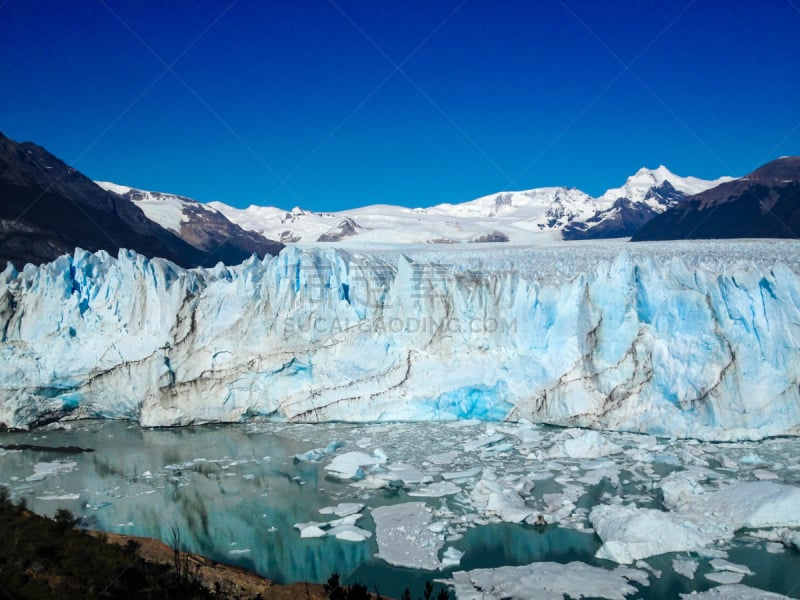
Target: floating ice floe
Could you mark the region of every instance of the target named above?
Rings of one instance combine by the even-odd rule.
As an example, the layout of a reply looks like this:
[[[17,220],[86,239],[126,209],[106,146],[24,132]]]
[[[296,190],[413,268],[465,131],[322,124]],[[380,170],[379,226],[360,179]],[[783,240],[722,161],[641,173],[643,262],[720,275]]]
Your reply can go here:
[[[565,564],[549,562],[537,562],[524,566],[506,566],[493,569],[480,569],[454,572],[452,578],[443,582],[454,587],[456,597],[460,600],[491,600],[495,599],[526,600],[533,598],[540,600],[563,600],[565,596],[576,598],[586,597],[622,600],[641,591],[632,585],[632,581],[644,586],[649,584],[648,574],[643,571],[625,567],[609,570],[577,562]]]
[[[623,448],[607,439],[601,433],[591,430],[567,430],[564,434],[564,439],[556,443],[543,455],[547,458],[564,458],[581,459],[602,457],[622,452]]]
[[[780,479],[779,475],[767,469],[753,469],[753,475],[756,479],[761,480],[778,480]]]
[[[448,480],[466,479],[474,477],[478,475],[482,472],[482,467],[474,467],[472,468],[458,471],[442,472],[441,475],[443,479]]]
[[[680,516],[654,509],[639,508],[633,505],[598,505],[590,512],[590,521],[604,545],[597,551],[596,557],[627,565],[637,560],[664,553],[694,550],[705,547],[713,542],[713,538],[700,532],[695,524],[684,522]]]
[[[743,575],[754,575],[753,571],[748,566],[733,563],[721,558],[711,559],[710,564],[715,571],[725,571],[742,574]]]
[[[691,559],[673,559],[672,563],[673,571],[691,580],[693,580],[696,571],[699,565],[698,561]]]
[[[301,538],[310,538],[325,537],[327,533],[320,525],[322,523],[312,522],[307,523],[298,523],[293,526],[300,531]]]
[[[705,492],[699,487],[691,487],[690,491],[677,494],[667,492],[675,490],[675,485],[679,485],[680,477],[673,474],[663,480],[661,486],[665,493],[665,506],[673,509],[687,518],[717,529],[717,538],[731,537],[735,531],[744,528],[791,527],[800,527],[800,487],[768,481],[739,481],[726,485],[715,491]],[[666,501],[669,494],[670,502]]]
[[[300,531],[300,538],[310,538],[333,537],[342,541],[359,542],[364,541],[372,536],[372,532],[356,527],[351,519],[354,515],[350,515],[339,520],[328,522],[316,522],[298,523],[293,526]]]
[[[346,517],[360,512],[364,507],[364,505],[359,503],[341,503],[335,506],[324,507],[318,510],[322,514],[333,514],[339,517]]]
[[[352,525],[343,524],[331,527],[329,531],[327,532],[329,536],[332,536],[341,541],[358,542],[364,541],[372,536],[372,532]]]
[[[478,438],[464,442],[464,451],[469,452],[485,448],[494,444],[496,444],[505,439],[504,435],[497,433],[480,436]]]
[[[294,524],[294,527],[300,531],[301,538],[334,537],[339,540],[354,542],[364,541],[372,536],[371,532],[354,525],[363,515],[359,514],[365,505],[358,503],[341,503],[335,506],[330,506],[319,509],[320,514],[333,514],[340,518],[325,522],[314,521]]]
[[[711,581],[722,584],[737,584],[744,578],[744,574],[730,571],[713,571],[705,574],[705,578]]]
[[[442,555],[441,564],[441,568],[445,569],[459,565],[461,560],[463,556],[463,552],[451,546],[446,549]]]
[[[498,516],[502,521],[513,523],[520,523],[533,514],[534,510],[526,506],[524,501],[514,489],[504,488],[498,491],[490,493],[486,508],[486,513]]]
[[[411,484],[423,482],[426,478],[426,475],[420,470],[414,466],[403,463],[394,463],[386,465],[387,475],[392,480],[402,481],[405,484]]]
[[[446,465],[451,464],[457,459],[459,455],[459,451],[448,451],[442,453],[431,455],[427,457],[427,460],[433,464],[438,465]]]
[[[296,454],[293,459],[298,462],[315,462],[320,460],[326,456],[333,454],[336,450],[340,448],[343,444],[337,441],[332,441],[323,448],[319,448],[313,449],[301,454]]]
[[[451,482],[447,482],[443,481],[423,486],[416,490],[409,492],[408,496],[417,497],[432,497],[434,498],[457,494],[461,491],[460,487]]]
[[[392,565],[425,570],[436,570],[441,568],[442,564],[438,557],[438,553],[444,543],[443,535],[432,532],[429,528],[432,516],[430,508],[423,502],[411,502],[374,508],[371,512],[376,526],[376,536],[378,547],[378,557]]]
[[[732,538],[737,531],[743,528],[800,527],[800,487],[765,481],[738,481],[714,491],[708,491],[699,483],[696,471],[674,473],[660,481],[665,505],[670,511],[639,508],[634,505],[609,504],[595,506],[590,513],[590,521],[604,544],[596,556],[625,564],[635,560],[672,551],[697,550],[711,546],[717,540]]]
[[[364,475],[363,467],[372,466],[382,464],[386,461],[386,457],[375,453],[371,455],[361,452],[354,451],[345,453],[335,457],[330,464],[323,468],[330,474],[340,479],[362,479]]]
[[[80,498],[80,494],[74,493],[70,493],[68,494],[54,495],[50,495],[36,496],[37,500],[48,501],[73,500],[77,500]]]
[[[68,472],[72,470],[77,466],[77,462],[65,461],[60,461],[56,461],[35,463],[34,468],[34,473],[26,478],[26,482],[39,481],[48,476]]]
[[[789,600],[789,597],[779,594],[766,591],[740,584],[733,584],[731,585],[720,585],[703,592],[694,592],[687,594],[681,594],[681,598],[695,600]]]

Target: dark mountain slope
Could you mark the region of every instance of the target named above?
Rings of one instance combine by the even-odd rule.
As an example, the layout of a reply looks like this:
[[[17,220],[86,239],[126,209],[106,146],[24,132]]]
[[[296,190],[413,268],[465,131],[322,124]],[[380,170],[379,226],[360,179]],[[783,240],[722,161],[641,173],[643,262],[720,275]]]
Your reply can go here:
[[[275,255],[283,248],[283,244],[266,238],[260,234],[246,230],[232,222],[219,211],[203,203],[181,196],[157,192],[153,192],[113,185],[109,191],[128,200],[148,214],[144,206],[164,204],[177,208],[181,214],[181,221],[177,229],[171,229],[168,223],[159,222],[152,214],[147,218],[178,236],[193,247],[208,253],[212,257],[214,262],[221,261],[227,264],[238,264],[253,254],[262,258],[266,255]],[[100,187],[107,189],[110,184],[99,182]]]
[[[129,248],[149,257],[163,257],[185,267],[212,265],[221,260],[230,264],[238,262],[250,255],[249,249],[242,249],[237,253],[230,251],[233,244],[196,248],[172,232],[149,220],[135,204],[128,199],[105,191],[88,178],[39,146],[31,143],[18,143],[0,133],[0,266],[8,260],[20,268],[27,262],[39,264],[50,261],[60,255],[73,252],[76,246],[92,251],[103,249],[115,256],[119,248]]]
[[[646,223],[631,241],[724,238],[800,238],[800,157],[783,157],[761,167],[745,177],[725,183],[689,198]]]

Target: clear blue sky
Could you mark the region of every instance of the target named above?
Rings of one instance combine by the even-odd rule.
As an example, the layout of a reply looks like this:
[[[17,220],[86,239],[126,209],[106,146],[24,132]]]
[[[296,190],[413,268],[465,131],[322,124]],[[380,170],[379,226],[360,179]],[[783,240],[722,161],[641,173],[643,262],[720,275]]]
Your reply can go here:
[[[619,184],[640,167],[664,164],[678,174],[709,178],[743,174],[779,155],[800,154],[800,0],[660,2],[636,0],[603,4],[596,1],[452,0],[425,2],[371,0],[167,2],[144,0],[0,0],[0,130],[17,141],[35,141],[93,178],[242,206],[252,203],[330,211],[378,202],[417,206],[463,201],[495,191],[554,185],[575,186],[594,195]]]

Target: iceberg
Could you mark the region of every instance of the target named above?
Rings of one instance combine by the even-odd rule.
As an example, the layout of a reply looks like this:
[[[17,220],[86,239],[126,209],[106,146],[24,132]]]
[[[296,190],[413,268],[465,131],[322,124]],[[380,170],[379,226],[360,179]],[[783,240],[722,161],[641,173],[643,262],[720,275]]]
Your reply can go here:
[[[7,268],[0,275],[0,423],[22,429],[68,418],[126,418],[150,427],[210,422],[240,422],[257,418],[296,422],[422,420],[520,421],[711,440],[756,439],[800,432],[800,243],[791,241],[740,241],[676,242],[627,246],[621,243],[521,248],[437,250],[428,249],[349,251],[338,248],[291,247],[261,262],[254,257],[235,267],[187,270],[122,249],[117,257],[78,250],[39,267]],[[564,454],[603,454],[614,451],[589,436],[566,444]],[[491,435],[475,444],[496,444]],[[322,452],[297,459],[320,460]]]

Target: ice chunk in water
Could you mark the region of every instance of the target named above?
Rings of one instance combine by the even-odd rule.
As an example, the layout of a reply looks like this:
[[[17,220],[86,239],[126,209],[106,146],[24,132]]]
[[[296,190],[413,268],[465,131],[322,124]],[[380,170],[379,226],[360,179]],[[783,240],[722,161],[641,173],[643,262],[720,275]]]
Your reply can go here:
[[[712,543],[713,539],[701,533],[695,525],[685,522],[682,516],[657,510],[639,508],[632,505],[599,505],[591,510],[590,520],[598,535],[604,543],[596,555],[599,558],[610,560],[623,564],[628,564],[636,560],[673,551],[686,551],[702,548]]]
[[[594,458],[611,455],[622,452],[622,447],[608,440],[601,433],[591,430],[589,431],[568,431],[567,434],[573,437],[568,437],[555,445],[548,451],[547,456],[551,458],[558,458],[563,457],[576,459],[579,458]]]
[[[715,587],[703,592],[693,592],[689,594],[681,594],[681,598],[695,600],[789,600],[789,597],[739,584],[734,584],[730,585],[722,585]]]
[[[324,467],[330,474],[341,479],[360,479],[364,477],[364,473],[361,467],[382,464],[385,460],[385,456],[370,455],[362,452],[348,452],[335,457],[330,464]]]
[[[464,553],[453,547],[448,547],[445,551],[442,556],[441,564],[444,569],[455,566],[459,565]]]
[[[327,535],[326,531],[321,528],[319,523],[312,523],[301,523],[295,524],[295,528],[299,529],[301,538],[309,538],[324,537]]]
[[[725,584],[735,584],[740,582],[743,578],[745,574],[728,571],[719,572],[716,571],[705,574],[705,578],[718,583]]]
[[[640,591],[628,582],[633,580],[645,586],[649,580],[646,572],[624,567],[608,570],[578,562],[564,564],[549,562],[537,562],[528,565],[512,567],[506,566],[493,569],[482,569],[454,572],[451,580],[444,581],[454,587],[456,596],[460,600],[478,600],[494,598],[517,600],[526,600],[533,598],[547,600],[562,600],[566,596],[576,598],[586,597],[622,600]]]
[[[673,570],[677,573],[693,581],[696,570],[698,567],[698,563],[696,560],[688,559],[673,559],[672,564]]]
[[[328,532],[328,536],[334,536],[336,539],[344,541],[359,542],[364,541],[372,536],[371,532],[352,525],[339,525],[341,526],[332,527]]]
[[[728,571],[745,575],[753,575],[753,571],[745,565],[736,564],[720,558],[710,560],[710,564],[713,569],[717,571]]]
[[[422,502],[411,502],[407,503],[384,506],[372,509],[372,516],[375,522],[378,551],[377,556],[392,565],[427,570],[436,570],[442,567],[437,554],[444,543],[437,534],[429,530],[431,519],[431,510]]]
[[[334,514],[338,517],[345,517],[360,512],[364,507],[364,505],[359,503],[341,503],[336,506],[330,506],[319,509],[320,514]]]
[[[418,497],[442,497],[459,493],[462,490],[458,486],[451,482],[438,482],[425,486],[421,487],[417,490],[409,492],[409,496]]]
[[[26,478],[26,482],[39,481],[48,476],[71,471],[77,466],[77,462],[64,461],[60,461],[56,461],[35,463],[34,468],[34,473]]]

